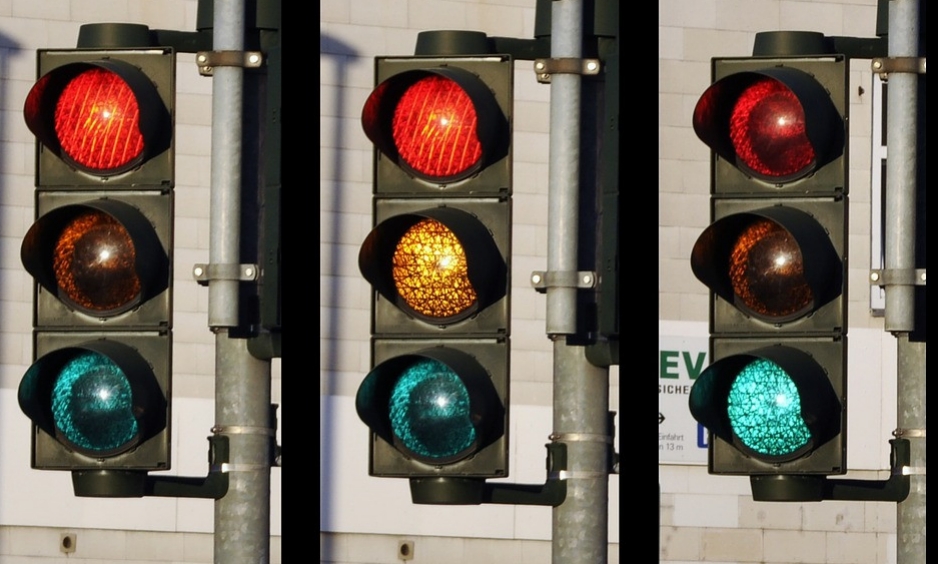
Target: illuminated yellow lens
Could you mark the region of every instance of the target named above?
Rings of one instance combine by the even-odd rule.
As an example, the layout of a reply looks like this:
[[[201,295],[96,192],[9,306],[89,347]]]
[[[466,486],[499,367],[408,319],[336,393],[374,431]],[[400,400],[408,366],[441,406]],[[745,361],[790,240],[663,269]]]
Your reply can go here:
[[[404,233],[397,245],[393,258],[393,278],[398,292],[408,306],[421,315],[434,318],[449,318],[463,313],[475,303],[477,295],[468,278],[468,266],[464,250],[458,238],[444,225],[436,220],[426,219],[416,224]]]

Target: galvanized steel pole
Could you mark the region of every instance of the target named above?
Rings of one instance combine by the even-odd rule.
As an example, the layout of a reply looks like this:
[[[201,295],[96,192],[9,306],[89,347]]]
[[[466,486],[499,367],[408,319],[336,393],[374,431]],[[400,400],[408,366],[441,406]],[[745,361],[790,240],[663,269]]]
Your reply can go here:
[[[218,564],[264,564],[270,561],[270,444],[272,437],[270,418],[270,362],[256,359],[248,351],[246,338],[233,338],[230,331],[239,325],[239,302],[242,194],[246,184],[256,190],[256,180],[242,178],[243,144],[244,75],[241,66],[219,65],[213,69],[210,265],[208,324],[215,334],[215,433],[228,436],[230,448],[229,462],[224,469],[229,473],[229,488],[226,495],[215,502],[214,537],[214,562]],[[244,50],[245,22],[245,0],[215,0],[213,8],[213,48],[215,52]]]
[[[552,510],[552,564],[605,563],[608,555],[608,369],[595,367],[586,360],[585,347],[570,344],[567,339],[577,332],[576,316],[580,194],[580,167],[586,153],[581,146],[581,75],[574,73],[551,74],[549,177],[548,255],[546,328],[554,346],[553,440],[567,444],[567,495],[564,502]],[[581,58],[583,38],[583,0],[559,0],[552,2],[551,29],[551,59]],[[588,162],[594,164],[593,157],[589,155]]]
[[[897,435],[910,441],[910,467],[903,470],[910,474],[910,495],[897,505],[897,564],[916,564],[926,561],[926,392],[926,342],[910,339],[916,324],[915,270],[916,262],[917,213],[925,213],[917,204],[919,163],[917,134],[921,117],[918,105],[919,75],[914,72],[890,72],[888,76],[887,125],[887,165],[885,267],[891,283],[886,286],[885,329],[896,334],[898,352],[897,381]],[[888,61],[897,58],[918,58],[920,54],[920,17],[919,0],[889,0]]]

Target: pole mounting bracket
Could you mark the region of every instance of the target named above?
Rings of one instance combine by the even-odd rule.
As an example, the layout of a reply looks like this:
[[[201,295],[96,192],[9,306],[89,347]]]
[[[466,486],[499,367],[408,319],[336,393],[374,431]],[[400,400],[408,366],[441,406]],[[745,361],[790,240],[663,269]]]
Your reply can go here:
[[[546,293],[547,289],[560,287],[567,288],[587,289],[595,287],[597,277],[595,272],[591,271],[533,271],[530,279],[532,285],[538,293]]]
[[[534,69],[538,83],[550,83],[552,74],[576,74],[586,76],[590,76],[599,75],[601,68],[601,64],[599,59],[586,59],[569,57],[567,58],[540,58],[534,60]]]
[[[200,75],[205,76],[212,76],[215,67],[226,66],[254,69],[259,68],[263,65],[263,54],[259,51],[249,51],[221,50],[219,51],[201,51],[196,54],[196,62]]]
[[[193,268],[193,276],[199,285],[207,286],[212,280],[233,280],[245,282],[256,280],[257,276],[258,268],[256,264],[196,264]]]
[[[926,75],[926,57],[874,57],[871,61],[871,66],[872,72],[879,74],[881,79],[884,81],[888,80],[888,74],[893,73],[908,73]]]
[[[909,269],[875,269],[870,271],[870,281],[871,285],[880,287],[895,286],[926,286],[926,269]]]

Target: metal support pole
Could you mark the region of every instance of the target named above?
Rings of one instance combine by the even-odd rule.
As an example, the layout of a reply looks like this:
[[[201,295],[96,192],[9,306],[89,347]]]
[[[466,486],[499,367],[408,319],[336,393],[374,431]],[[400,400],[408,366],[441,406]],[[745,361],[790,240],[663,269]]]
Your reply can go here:
[[[554,340],[553,440],[567,445],[567,471],[563,473],[567,484],[567,495],[563,503],[553,508],[552,531],[552,564],[606,563],[608,555],[608,471],[609,433],[607,418],[608,406],[608,368],[597,368],[586,360],[585,347],[569,343],[577,331],[577,287],[575,274],[578,268],[580,168],[585,152],[581,150],[581,75],[562,72],[551,75],[549,183],[548,284],[547,291],[546,332]],[[560,0],[552,2],[551,25],[551,59],[581,58],[583,37],[583,0]]]
[[[215,502],[214,537],[214,561],[218,564],[266,564],[270,558],[270,475],[272,430],[270,419],[270,361],[256,359],[248,352],[246,339],[234,337],[239,325],[239,272],[242,229],[242,193],[246,184],[256,190],[256,179],[242,179],[243,149],[244,72],[241,66],[224,64],[213,68],[212,154],[210,259],[213,275],[209,283],[208,325],[215,333],[215,433],[229,437],[229,462],[224,469],[229,475],[228,494]],[[244,51],[245,21],[245,0],[218,1],[213,4],[213,51]]]
[[[564,279],[558,284],[550,284],[547,289],[546,328],[548,335],[568,335],[576,333],[576,297],[577,291],[575,277],[570,275],[577,272],[578,208],[580,140],[581,75],[572,73],[559,73],[552,76],[550,88],[551,100],[550,105],[548,235],[548,275]],[[560,0],[552,4],[551,58],[580,58],[582,49],[582,0]]]
[[[915,327],[916,301],[912,274],[916,266],[916,213],[926,212],[917,208],[917,177],[919,169],[917,137],[920,115],[918,105],[919,75],[915,72],[890,72],[888,76],[887,129],[888,160],[887,167],[885,264],[886,270],[898,275],[899,281],[886,286],[885,328],[897,336],[898,364],[897,435],[910,441],[911,463],[905,470],[911,477],[910,495],[897,505],[897,564],[926,562],[926,443],[925,392],[926,346],[925,342],[912,342],[909,338]],[[888,58],[919,57],[920,25],[919,0],[894,0],[889,2]]]

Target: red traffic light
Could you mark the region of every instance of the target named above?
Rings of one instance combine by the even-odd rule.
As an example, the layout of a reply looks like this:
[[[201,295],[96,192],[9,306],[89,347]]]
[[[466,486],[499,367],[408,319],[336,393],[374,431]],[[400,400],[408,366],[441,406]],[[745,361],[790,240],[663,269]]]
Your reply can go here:
[[[27,125],[45,147],[78,170],[101,177],[111,176],[132,170],[151,157],[169,148],[171,135],[171,117],[155,85],[143,71],[128,62],[114,59],[100,59],[64,64],[41,76],[27,96],[24,113]]]
[[[716,82],[704,92],[694,109],[693,124],[697,136],[722,157],[755,178],[776,184],[785,184],[805,177],[842,154],[844,149],[844,122],[824,87],[811,75],[801,70],[779,66],[731,74]]]
[[[464,180],[505,155],[508,149],[508,123],[492,92],[482,79],[465,69],[454,67],[438,67],[401,72],[378,85],[369,97],[363,109],[362,122],[365,133],[386,156],[418,178],[438,184],[445,184]]]

